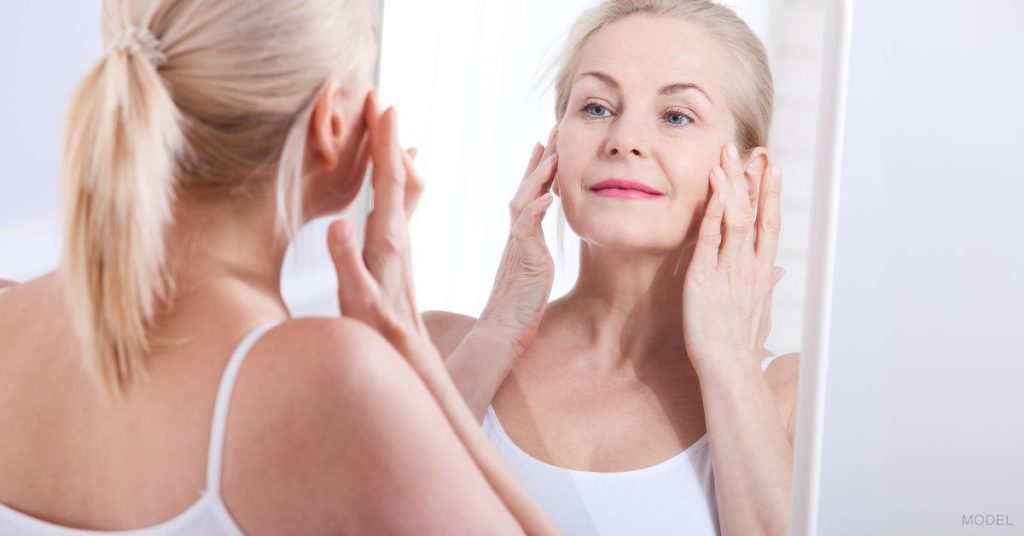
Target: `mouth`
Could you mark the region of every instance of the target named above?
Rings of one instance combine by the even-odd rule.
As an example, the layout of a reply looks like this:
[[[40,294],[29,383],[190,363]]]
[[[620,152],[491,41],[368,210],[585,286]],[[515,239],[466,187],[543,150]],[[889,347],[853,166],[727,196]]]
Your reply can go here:
[[[664,195],[661,191],[639,182],[626,179],[609,178],[590,187],[591,191],[600,196],[631,199],[651,199],[660,197]]]

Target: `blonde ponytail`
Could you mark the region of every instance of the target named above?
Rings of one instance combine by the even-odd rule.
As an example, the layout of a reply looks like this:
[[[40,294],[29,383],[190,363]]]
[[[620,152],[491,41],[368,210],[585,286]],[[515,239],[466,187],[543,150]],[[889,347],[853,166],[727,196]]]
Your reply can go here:
[[[149,331],[154,313],[168,290],[164,272],[164,226],[170,221],[175,157],[182,146],[182,133],[175,104],[157,72],[159,57],[151,42],[139,41],[140,30],[128,26],[113,48],[79,86],[72,102],[66,128],[62,176],[64,193],[64,227],[63,270],[65,293],[87,369],[116,399],[124,395],[130,378],[146,371],[145,362],[150,353]]]
[[[101,386],[115,398],[124,397],[134,377],[145,374],[154,343],[156,313],[173,305],[172,281],[164,269],[164,229],[170,222],[175,192],[203,191],[205,195],[250,195],[253,191],[276,193],[279,229],[288,237],[302,224],[303,170],[310,113],[316,96],[330,78],[346,84],[364,65],[357,60],[368,57],[373,43],[367,8],[355,0],[103,0],[104,34],[109,51],[79,86],[69,111],[62,169],[64,208],[63,273],[68,304],[85,362]]]

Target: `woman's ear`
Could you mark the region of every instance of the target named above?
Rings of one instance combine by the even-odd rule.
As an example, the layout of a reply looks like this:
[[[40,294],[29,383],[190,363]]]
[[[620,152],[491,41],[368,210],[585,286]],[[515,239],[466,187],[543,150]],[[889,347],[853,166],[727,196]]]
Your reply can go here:
[[[340,164],[340,155],[343,145],[346,125],[343,119],[340,103],[341,86],[337,81],[331,80],[324,85],[315,102],[310,121],[309,144],[315,159],[313,165],[320,171],[332,171]]]
[[[757,147],[751,150],[744,163],[744,176],[749,196],[750,206],[754,207],[758,201],[759,197],[759,191],[762,184],[762,179],[769,164],[769,158],[768,151],[762,147]]]
[[[560,197],[560,193],[559,184],[557,180],[557,178],[556,178],[552,180],[552,183],[551,190],[555,196]]]

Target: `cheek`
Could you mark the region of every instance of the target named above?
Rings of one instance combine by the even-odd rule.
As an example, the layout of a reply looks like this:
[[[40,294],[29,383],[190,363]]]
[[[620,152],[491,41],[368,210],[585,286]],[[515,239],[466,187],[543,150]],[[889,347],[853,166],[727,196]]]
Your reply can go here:
[[[593,141],[584,136],[580,129],[572,127],[565,127],[560,125],[557,145],[558,159],[558,168],[555,180],[562,193],[579,189],[584,178],[584,172],[593,159],[596,149]]]

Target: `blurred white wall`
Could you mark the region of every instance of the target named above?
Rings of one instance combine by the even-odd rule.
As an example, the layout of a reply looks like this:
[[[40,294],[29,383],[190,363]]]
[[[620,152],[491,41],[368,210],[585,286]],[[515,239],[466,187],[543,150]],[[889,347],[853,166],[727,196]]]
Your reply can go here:
[[[476,316],[486,302],[508,230],[507,204],[517,187],[533,143],[545,140],[554,119],[550,79],[542,77],[577,14],[594,0],[437,0],[386,0],[381,86],[383,100],[398,107],[403,144],[420,148],[417,164],[428,185],[412,225],[413,257],[418,298],[422,309],[446,309]],[[72,88],[99,56],[99,1],[0,2],[0,65],[6,82],[0,86],[0,162],[0,276],[24,281],[55,267],[58,259],[57,178],[61,124]],[[808,204],[820,57],[821,6],[814,0],[737,0],[732,4],[768,46],[776,79],[777,105],[772,148],[784,172],[783,233],[778,262],[789,271],[777,290],[773,332],[767,347],[780,353],[799,350],[807,235]],[[334,275],[324,248],[324,219],[307,227],[287,260],[282,284],[295,314],[335,314]],[[554,206],[544,225],[558,267],[553,297],[565,293],[574,281],[577,259],[576,239],[567,230],[564,251],[557,248]]]

